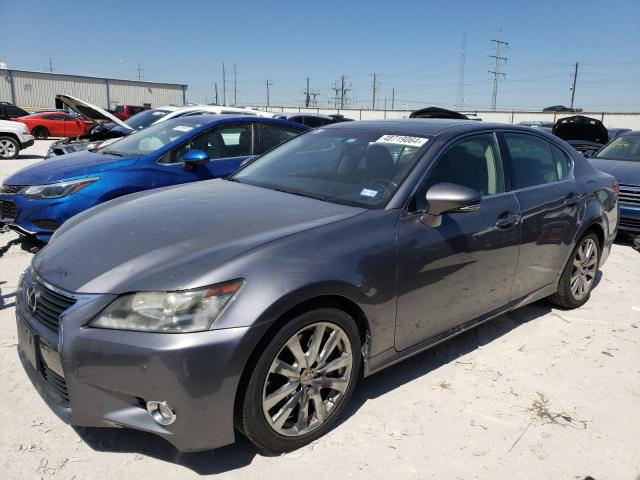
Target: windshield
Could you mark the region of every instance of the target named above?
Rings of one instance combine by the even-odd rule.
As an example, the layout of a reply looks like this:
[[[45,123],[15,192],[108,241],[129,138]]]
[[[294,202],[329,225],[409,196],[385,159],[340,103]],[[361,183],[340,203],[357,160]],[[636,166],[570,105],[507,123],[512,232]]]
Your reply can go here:
[[[159,109],[152,109],[143,111],[129,118],[125,123],[134,129],[138,130],[143,129],[154,123],[161,118],[170,113],[169,110]]]
[[[595,156],[594,158],[632,161],[636,161],[640,162],[640,135],[624,135],[617,138],[612,142],[601,149]]]
[[[153,125],[141,131],[132,133],[132,134],[98,149],[98,152],[122,156],[131,156],[148,155],[157,151],[191,131],[203,125],[193,120],[179,118]]]
[[[428,138],[424,136],[409,136],[396,134],[392,131],[332,128],[315,130],[297,137],[257,159],[231,178],[235,181],[347,205],[369,208],[383,208],[421,156],[421,150],[426,148]]]

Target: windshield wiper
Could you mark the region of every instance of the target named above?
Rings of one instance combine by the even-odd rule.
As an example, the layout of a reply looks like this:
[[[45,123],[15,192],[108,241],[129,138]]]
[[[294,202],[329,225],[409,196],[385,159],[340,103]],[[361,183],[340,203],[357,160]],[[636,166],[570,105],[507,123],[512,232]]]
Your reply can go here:
[[[124,157],[125,156],[121,153],[111,150],[103,150],[102,153],[106,155],[108,155],[107,154],[116,156],[120,157]]]
[[[318,195],[287,190],[278,188],[273,188],[273,190],[279,191],[279,192],[291,194],[309,198],[311,198],[322,201],[327,201],[325,197]]]

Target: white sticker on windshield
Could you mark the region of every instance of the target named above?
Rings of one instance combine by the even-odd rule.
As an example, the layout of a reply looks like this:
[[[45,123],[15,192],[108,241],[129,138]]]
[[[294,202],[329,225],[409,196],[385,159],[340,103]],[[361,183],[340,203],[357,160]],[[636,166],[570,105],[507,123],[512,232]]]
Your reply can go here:
[[[192,127],[186,126],[182,126],[178,125],[180,126],[176,126],[172,129],[175,131],[184,132],[188,132],[194,128]]]
[[[408,136],[399,135],[395,135],[387,134],[389,135],[384,135],[378,139],[375,143],[387,143],[418,147],[420,147],[427,143],[428,139],[427,138]]]
[[[368,188],[363,188],[360,193],[360,196],[364,196],[366,197],[373,198],[377,196],[378,192],[377,190],[367,189]]]

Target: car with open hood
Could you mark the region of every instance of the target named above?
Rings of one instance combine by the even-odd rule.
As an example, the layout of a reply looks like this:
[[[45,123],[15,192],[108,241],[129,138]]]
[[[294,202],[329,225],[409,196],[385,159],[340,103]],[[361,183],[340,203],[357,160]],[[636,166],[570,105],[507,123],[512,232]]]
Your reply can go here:
[[[46,241],[66,220],[87,209],[112,199],[144,190],[226,176],[233,174],[247,157],[260,154],[276,145],[305,131],[307,127],[290,122],[247,116],[208,115],[182,117],[160,123],[92,151],[82,151],[55,158],[29,166],[5,178],[0,187],[0,220],[18,233]]]
[[[628,133],[624,133],[616,138],[589,158],[590,162],[599,170],[615,176],[619,183],[619,191],[620,213],[619,229],[629,233],[636,237],[640,236],[640,131],[633,131]]]
[[[576,115],[562,118],[556,121],[552,129],[552,133],[558,137],[564,140],[579,152],[584,152],[590,150],[596,150],[600,148],[608,142],[608,132],[606,128],[600,120],[580,115]]]
[[[48,406],[63,420],[74,425],[136,428],[162,437],[182,451],[207,450],[232,443],[239,432],[268,453],[293,450],[316,440],[336,425],[362,375],[367,376],[515,308],[546,297],[566,309],[584,306],[615,238],[618,211],[614,177],[596,170],[585,158],[557,137],[531,128],[461,120],[413,119],[340,123],[310,130],[260,156],[231,177],[135,193],[103,204],[74,217],[57,231],[49,245],[37,254],[19,282],[16,297],[18,351],[23,368]],[[128,143],[144,131],[120,141]]]

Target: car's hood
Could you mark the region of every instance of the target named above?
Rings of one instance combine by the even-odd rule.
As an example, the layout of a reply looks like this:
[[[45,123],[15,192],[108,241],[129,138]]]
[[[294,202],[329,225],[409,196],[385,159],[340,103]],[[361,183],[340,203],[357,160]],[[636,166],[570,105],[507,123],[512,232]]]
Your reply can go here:
[[[223,180],[210,180],[138,193],[108,202],[74,217],[62,226],[50,243],[34,258],[33,267],[46,281],[73,292],[117,294],[134,291],[177,291],[195,277],[247,251],[269,242],[357,215],[365,210]]]
[[[600,120],[579,115],[559,119],[555,124],[552,130],[553,134],[566,141],[577,140],[592,142],[603,144],[607,143],[608,139],[608,132]]]
[[[640,162],[632,161],[627,161],[606,159],[590,158],[589,160],[595,168],[603,172],[613,175],[621,184],[640,185]]]
[[[47,160],[26,167],[7,177],[3,182],[8,185],[38,185],[54,183],[68,179],[101,173],[105,171],[124,167],[135,163],[139,157],[121,157],[86,151],[81,151],[58,157],[53,157]]]
[[[68,95],[58,94],[56,96],[56,100],[61,102],[68,107],[78,113],[90,119],[98,124],[109,122],[115,123],[129,130],[133,130],[130,126],[107,111],[101,108],[76,98]]]
[[[14,130],[22,130],[24,125],[24,123],[18,121],[6,120],[0,120],[0,128],[5,127],[3,128]]]

